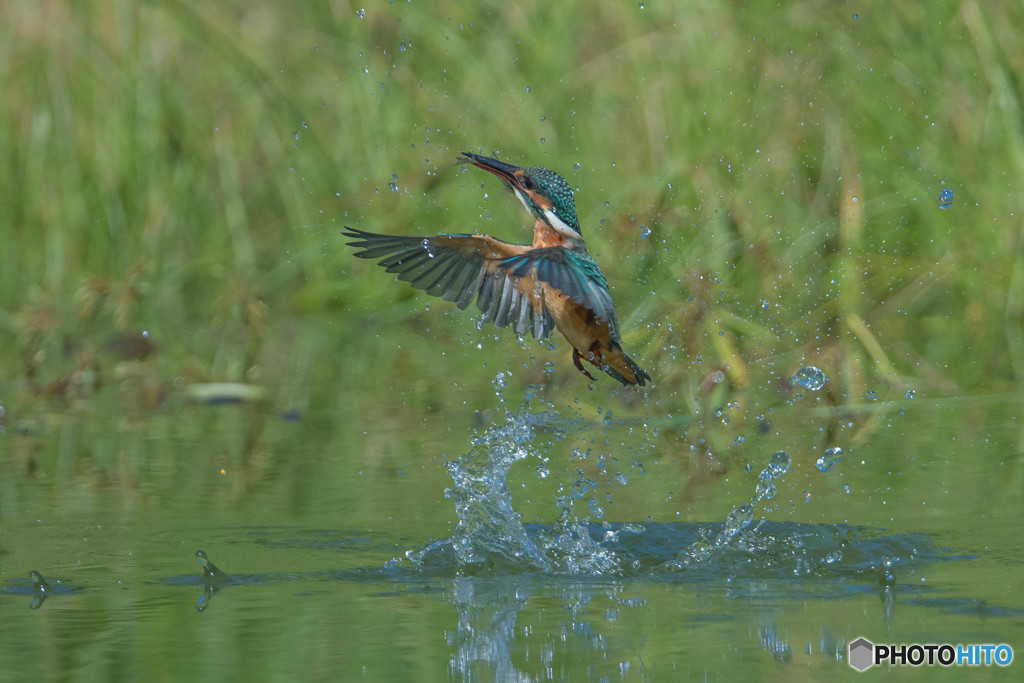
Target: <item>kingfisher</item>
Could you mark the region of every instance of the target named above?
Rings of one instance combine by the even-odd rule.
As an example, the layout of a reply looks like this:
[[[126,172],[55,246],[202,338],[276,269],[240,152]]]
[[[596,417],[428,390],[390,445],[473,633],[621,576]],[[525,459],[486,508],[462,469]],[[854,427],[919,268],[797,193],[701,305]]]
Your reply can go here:
[[[519,338],[529,333],[543,341],[556,328],[573,347],[572,358],[577,370],[594,380],[580,361],[585,360],[625,385],[644,385],[651,377],[621,349],[620,331],[607,281],[596,261],[588,254],[577,216],[573,193],[566,180],[553,171],[538,167],[519,167],[465,151],[458,163],[468,163],[493,174],[518,198],[534,221],[532,245],[518,244],[479,234],[440,234],[425,237],[371,233],[346,226],[344,235],[354,240],[346,244],[358,248],[355,257],[379,260],[378,264],[412,286],[456,304],[462,310],[475,300],[486,321],[500,327],[512,326]]]

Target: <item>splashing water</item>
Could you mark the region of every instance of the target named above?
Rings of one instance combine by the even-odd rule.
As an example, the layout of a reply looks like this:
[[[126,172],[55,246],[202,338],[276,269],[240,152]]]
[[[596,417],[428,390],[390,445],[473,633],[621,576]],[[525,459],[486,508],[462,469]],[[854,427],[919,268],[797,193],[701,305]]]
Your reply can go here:
[[[536,387],[530,386],[518,411],[514,413],[506,409],[504,424],[497,424],[474,438],[469,452],[446,464],[454,485],[445,491],[446,496],[454,500],[458,522],[452,536],[406,554],[407,558],[418,564],[428,564],[437,559],[443,562],[452,555],[464,574],[499,571],[540,571],[557,574],[603,574],[617,572],[619,560],[594,539],[586,515],[582,518],[575,513],[575,500],[587,499],[589,511],[594,512],[595,500],[587,497],[596,487],[597,483],[580,475],[567,494],[557,497],[558,519],[551,527],[527,529],[514,507],[507,479],[511,466],[530,457],[542,461],[538,468],[546,470],[543,464],[544,457],[533,443],[539,431],[554,435],[556,441],[581,428],[582,420],[564,418],[548,403],[541,412],[531,412],[530,402],[537,392]],[[493,383],[500,402],[504,405],[505,374],[500,372]]]
[[[775,497],[777,490],[774,482],[789,470],[792,461],[787,452],[781,450],[774,453],[769,460],[769,464],[759,474],[755,490],[755,494],[750,503],[741,505],[731,511],[727,518],[724,529],[712,539],[708,539],[704,534],[682,554],[680,560],[666,563],[665,569],[676,569],[696,563],[706,562],[731,543],[744,530],[750,526],[757,504],[762,500],[769,500]]]
[[[508,475],[515,463],[533,458],[546,472],[549,457],[583,457],[578,450],[567,446],[562,454],[556,446],[569,434],[588,429],[583,419],[562,417],[549,402],[536,411],[530,407],[539,392],[536,386],[527,387],[519,408],[514,412],[505,407],[506,373],[499,373],[493,384],[505,418],[472,437],[470,451],[446,463],[453,483],[444,493],[454,501],[458,522],[452,535],[404,553],[411,566],[396,559],[384,566],[387,572],[415,571],[417,576],[470,577],[509,575],[652,577],[685,575],[693,580],[731,576],[822,576],[875,574],[883,555],[892,558],[893,548],[902,559],[946,559],[926,537],[878,535],[877,531],[839,525],[813,525],[755,519],[758,506],[777,497],[777,483],[792,467],[792,458],[784,451],[776,451],[758,475],[751,500],[734,508],[723,523],[607,523],[596,493],[598,484],[577,470],[576,481],[562,485],[555,499],[558,519],[552,524],[523,524],[521,513],[514,509]]]

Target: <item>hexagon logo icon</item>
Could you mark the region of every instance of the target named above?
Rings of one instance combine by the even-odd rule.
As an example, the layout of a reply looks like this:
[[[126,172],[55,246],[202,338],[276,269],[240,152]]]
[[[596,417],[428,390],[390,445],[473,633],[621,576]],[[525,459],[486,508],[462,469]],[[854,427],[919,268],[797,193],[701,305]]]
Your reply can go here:
[[[873,665],[873,651],[874,647],[872,643],[863,637],[859,637],[848,645],[849,655],[848,661],[851,667],[862,672]]]

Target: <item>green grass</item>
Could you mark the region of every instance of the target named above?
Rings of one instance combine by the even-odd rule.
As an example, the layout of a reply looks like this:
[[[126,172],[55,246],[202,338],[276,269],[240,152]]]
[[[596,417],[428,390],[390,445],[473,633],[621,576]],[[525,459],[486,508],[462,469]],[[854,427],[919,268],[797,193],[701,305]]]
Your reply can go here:
[[[4,254],[0,277],[0,382],[7,405],[45,395],[68,397],[82,368],[96,368],[108,382],[134,381],[150,388],[155,405],[180,382],[228,380],[267,383],[286,405],[399,387],[404,401],[419,407],[459,401],[454,385],[487,394],[495,372],[507,367],[529,382],[550,359],[562,388],[577,382],[564,342],[556,352],[517,343],[506,331],[476,330],[470,316],[394,282],[371,263],[354,261],[339,232],[344,223],[384,232],[482,231],[525,241],[527,217],[492,177],[454,164],[459,151],[472,150],[558,170],[573,184],[587,243],[611,281],[627,349],[655,376],[659,412],[684,411],[712,369],[727,372],[726,397],[773,385],[804,363],[820,364],[834,380],[833,401],[860,401],[866,388],[951,394],[1017,389],[1024,355],[1024,260],[1021,249],[1024,130],[1021,115],[1024,11],[1018,3],[942,2],[928,4],[786,2],[762,4],[562,3],[531,9],[512,3],[366,3],[364,17],[343,3],[15,2],[0,9],[0,227]],[[145,329],[156,350],[125,371],[125,347]],[[937,207],[943,186],[955,191],[954,208]]]

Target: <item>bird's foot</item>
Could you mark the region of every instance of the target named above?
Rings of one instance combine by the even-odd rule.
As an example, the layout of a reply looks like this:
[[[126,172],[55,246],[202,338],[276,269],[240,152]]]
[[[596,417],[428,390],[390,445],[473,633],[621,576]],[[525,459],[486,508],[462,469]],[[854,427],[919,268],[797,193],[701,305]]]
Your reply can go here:
[[[582,366],[581,360],[582,356],[576,348],[573,348],[573,361],[578,370],[589,378],[593,381],[596,381],[594,377]]]

